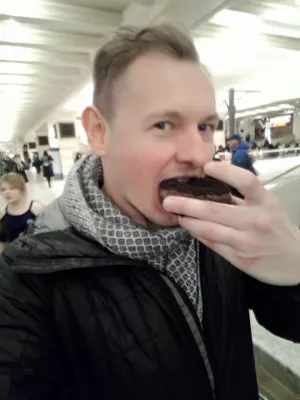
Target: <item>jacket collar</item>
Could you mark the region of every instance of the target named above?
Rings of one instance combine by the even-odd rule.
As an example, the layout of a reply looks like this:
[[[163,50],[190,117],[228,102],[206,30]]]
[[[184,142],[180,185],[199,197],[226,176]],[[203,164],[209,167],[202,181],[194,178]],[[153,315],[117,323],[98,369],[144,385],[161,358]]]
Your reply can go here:
[[[96,242],[87,239],[79,235],[73,229],[67,229],[63,231],[54,231],[27,236],[14,242],[6,247],[3,256],[4,261],[16,272],[31,273],[48,273],[66,270],[106,266],[111,265],[130,265],[145,266],[145,263],[123,258],[111,253]]]

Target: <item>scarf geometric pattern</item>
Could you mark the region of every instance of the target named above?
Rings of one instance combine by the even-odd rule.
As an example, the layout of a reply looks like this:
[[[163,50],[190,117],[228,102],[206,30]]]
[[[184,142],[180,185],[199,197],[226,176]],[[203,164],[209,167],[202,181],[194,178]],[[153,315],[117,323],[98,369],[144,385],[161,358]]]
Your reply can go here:
[[[62,197],[64,213],[68,223],[85,236],[95,240],[112,253],[128,258],[146,262],[175,281],[186,293],[198,314],[200,321],[202,320],[202,299],[201,299],[199,266],[197,266],[197,257],[196,240],[186,231],[179,227],[166,228],[151,230],[136,224],[115,205],[104,193],[101,189],[103,182],[103,171],[101,159],[94,155],[90,155],[75,165],[68,176]]]

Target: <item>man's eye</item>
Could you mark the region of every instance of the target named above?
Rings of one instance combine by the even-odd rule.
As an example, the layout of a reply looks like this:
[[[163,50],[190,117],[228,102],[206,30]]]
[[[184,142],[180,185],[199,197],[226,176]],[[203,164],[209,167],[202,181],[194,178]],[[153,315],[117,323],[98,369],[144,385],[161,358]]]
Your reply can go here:
[[[170,130],[172,126],[170,122],[164,121],[162,121],[155,124],[155,128],[160,130],[165,131]]]
[[[214,125],[206,124],[200,124],[198,127],[199,131],[201,132],[205,132],[209,130],[211,130],[213,133],[215,130],[215,129]]]

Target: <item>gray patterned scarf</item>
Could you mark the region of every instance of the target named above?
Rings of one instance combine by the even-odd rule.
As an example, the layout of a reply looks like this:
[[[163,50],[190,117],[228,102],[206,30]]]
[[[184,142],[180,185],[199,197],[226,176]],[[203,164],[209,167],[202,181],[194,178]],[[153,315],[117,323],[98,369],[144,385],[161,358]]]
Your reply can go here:
[[[113,253],[127,258],[144,261],[171,278],[185,291],[196,310],[201,321],[202,318],[202,304],[200,288],[200,275],[197,266],[197,258],[196,241],[189,233],[179,227],[150,230],[136,224],[117,207],[101,190],[103,183],[103,172],[101,160],[93,155],[86,158],[74,166],[67,179],[62,198],[65,216],[70,224],[74,228],[85,236],[95,240]]]

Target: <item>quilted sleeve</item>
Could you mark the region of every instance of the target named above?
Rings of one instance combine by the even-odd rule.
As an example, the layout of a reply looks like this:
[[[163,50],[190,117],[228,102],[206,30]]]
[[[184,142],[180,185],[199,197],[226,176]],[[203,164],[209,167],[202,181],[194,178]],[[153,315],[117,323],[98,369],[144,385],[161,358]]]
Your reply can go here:
[[[38,277],[28,275],[21,276],[12,272],[1,265],[0,270],[0,400],[51,400],[60,398],[60,390],[63,373],[56,352],[55,337],[51,321],[51,313],[50,304],[47,292],[40,284]]]
[[[250,307],[254,312],[258,322],[272,333],[285,339],[298,343],[300,343],[300,285],[297,286],[285,287],[274,286],[265,284],[251,278],[248,278],[248,286],[250,303]]]

